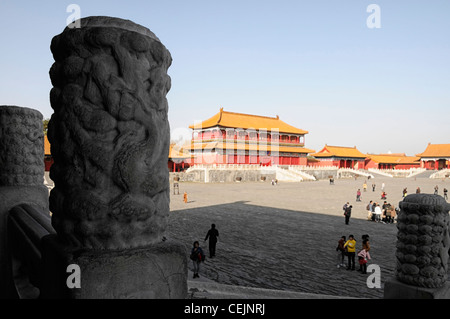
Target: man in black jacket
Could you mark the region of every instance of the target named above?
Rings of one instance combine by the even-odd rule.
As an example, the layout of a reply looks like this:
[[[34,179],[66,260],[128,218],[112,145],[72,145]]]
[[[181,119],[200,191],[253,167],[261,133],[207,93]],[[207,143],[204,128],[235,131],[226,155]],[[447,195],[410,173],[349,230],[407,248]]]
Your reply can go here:
[[[218,231],[215,227],[216,227],[214,223],[213,225],[212,223],[211,228],[208,232],[205,238],[205,242],[209,237],[209,248],[210,258],[215,257],[216,248],[217,238],[219,236],[219,232]]]
[[[349,223],[349,222],[351,215],[352,205],[350,205],[346,207],[345,210],[344,214],[345,218],[345,224],[348,225]]]

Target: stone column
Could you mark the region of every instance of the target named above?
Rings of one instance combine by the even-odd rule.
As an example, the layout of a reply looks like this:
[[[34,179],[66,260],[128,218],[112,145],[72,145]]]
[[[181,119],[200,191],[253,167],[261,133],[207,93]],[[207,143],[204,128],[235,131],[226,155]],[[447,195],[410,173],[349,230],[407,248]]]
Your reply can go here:
[[[396,278],[386,283],[385,288],[385,298],[450,298],[450,286],[448,282],[448,267],[450,243],[449,230],[449,214],[450,206],[440,195],[420,194],[413,194],[406,197],[399,205],[401,211],[398,217],[398,237],[396,256],[397,260],[396,273]]]
[[[48,212],[48,189],[44,185],[44,147],[43,116],[39,111],[22,107],[1,105],[0,110],[0,298],[6,298],[17,297],[13,281],[13,276],[11,268],[11,253],[8,238],[7,219],[10,209],[20,204],[27,204],[35,206],[44,211]]]
[[[55,186],[50,195],[50,209],[52,213],[52,224],[57,233],[57,238],[45,241],[44,255],[51,259],[58,258],[64,267],[70,262],[81,266],[81,289],[71,290],[67,296],[77,298],[108,298],[127,297],[184,298],[187,292],[187,261],[184,246],[163,240],[168,218],[170,197],[169,174],[167,165],[170,139],[167,94],[172,84],[167,72],[172,60],[170,53],[151,31],[128,20],[106,17],[88,17],[80,20],[80,28],[68,28],[52,39],[51,48],[55,61],[49,72],[53,86],[49,95],[54,112],[49,123],[49,139],[54,160],[50,173]],[[59,258],[52,255],[56,251]]]

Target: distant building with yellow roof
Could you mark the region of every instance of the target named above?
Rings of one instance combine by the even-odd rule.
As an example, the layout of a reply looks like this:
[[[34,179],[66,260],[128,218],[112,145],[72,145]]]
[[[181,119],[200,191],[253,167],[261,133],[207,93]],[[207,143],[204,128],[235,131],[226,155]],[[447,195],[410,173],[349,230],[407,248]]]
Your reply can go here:
[[[418,157],[420,157],[421,167],[428,169],[441,169],[450,168],[450,144],[432,144],[430,142],[424,152],[415,155]]]
[[[386,154],[368,154],[366,161],[365,168],[388,169],[401,169],[420,168],[420,157],[414,156],[408,156],[404,153],[390,153]]]
[[[51,149],[50,144],[48,140],[47,135],[44,135],[44,157],[45,171],[49,171],[51,166],[53,163],[53,159],[51,155]]]
[[[439,169],[450,168],[450,144],[428,144],[425,151],[415,156],[407,156],[403,153],[387,154],[364,154],[355,147],[335,146],[325,145],[318,153],[305,147],[305,135],[310,132],[290,125],[281,120],[279,116],[271,117],[224,111],[222,107],[219,112],[205,121],[189,126],[193,131],[192,140],[180,147],[174,143],[170,145],[168,167],[170,171],[179,172],[194,164],[257,164],[266,166],[273,165],[298,165],[319,167],[330,166],[341,168],[366,169],[370,168],[387,169],[407,169],[421,167],[428,169]],[[46,135],[44,137],[45,170],[49,171],[53,161],[50,144]]]
[[[317,162],[312,162],[308,165],[313,166],[320,166],[318,167],[331,166],[340,168],[365,169],[365,160],[367,157],[367,155],[360,152],[356,147],[334,146],[325,145],[323,149],[316,153],[311,154],[314,158],[318,160]]]
[[[222,107],[219,112],[205,121],[189,126],[193,131],[193,135],[190,150],[195,156],[195,163],[202,164],[249,164],[272,165],[307,165],[307,154],[315,151],[305,148],[305,136],[309,132],[290,125],[281,120],[279,116],[271,117],[224,111]]]
[[[168,165],[169,171],[175,172],[179,172],[183,171],[188,168],[193,161],[194,156],[190,152],[188,148],[184,145],[180,146],[176,143],[171,143],[170,146],[169,152]],[[186,146],[189,147],[190,143]]]

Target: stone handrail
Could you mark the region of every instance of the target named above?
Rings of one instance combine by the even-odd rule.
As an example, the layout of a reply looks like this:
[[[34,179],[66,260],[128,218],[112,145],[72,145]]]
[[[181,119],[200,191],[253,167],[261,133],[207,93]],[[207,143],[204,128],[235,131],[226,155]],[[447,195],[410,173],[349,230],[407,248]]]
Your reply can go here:
[[[441,170],[440,170],[431,175],[430,174],[430,178],[436,179],[437,177],[437,179],[441,178],[445,178],[446,176],[450,175],[450,169],[443,169]]]
[[[298,169],[305,170],[337,170],[340,168],[336,166],[298,166],[297,165]]]
[[[370,178],[374,178],[374,176],[373,175],[360,170],[356,170],[351,168],[341,168],[340,167],[339,172],[350,172],[359,175],[369,177],[370,175]]]
[[[383,170],[371,168],[369,168],[368,171],[373,173],[381,175],[392,178],[393,176],[393,175],[388,173]]]
[[[43,271],[42,263],[41,244],[42,238],[51,234],[55,234],[55,231],[51,225],[50,215],[45,213],[34,206],[24,204],[16,206],[10,210],[8,217],[8,236],[10,244],[11,256],[11,260],[13,267],[13,273],[16,289],[19,297],[25,299],[32,298],[36,298],[40,296],[39,290],[45,290],[42,271]]]
[[[279,180],[284,181],[303,181],[303,177],[295,172],[287,169],[284,169],[278,166],[273,166],[268,168],[269,169],[274,169],[276,174],[276,178]]]
[[[11,243],[15,244],[9,237],[8,216],[12,208],[21,204],[33,205],[43,211],[48,211],[48,188],[43,185],[44,169],[44,149],[43,116],[39,111],[23,107],[7,105],[0,105],[0,223],[0,299],[17,298],[17,290],[14,283],[11,259]]]
[[[288,170],[293,171],[298,174],[301,175],[304,180],[306,180],[315,181],[316,179],[315,177],[305,172],[303,172],[301,167],[297,166],[289,166]]]
[[[257,170],[261,168],[262,167],[258,164],[194,164],[194,165],[190,167],[185,171],[188,172],[197,169],[205,169],[226,170]]]

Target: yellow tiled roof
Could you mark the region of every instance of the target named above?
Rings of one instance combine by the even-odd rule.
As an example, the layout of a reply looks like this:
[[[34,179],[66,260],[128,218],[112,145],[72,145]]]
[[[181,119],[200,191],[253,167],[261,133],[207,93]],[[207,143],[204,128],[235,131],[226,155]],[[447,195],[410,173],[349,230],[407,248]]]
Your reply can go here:
[[[191,143],[191,150],[195,150],[214,149],[212,148],[221,149],[229,149],[231,148],[235,150],[258,151],[260,150],[265,151],[270,151],[286,153],[297,153],[306,154],[314,152],[314,150],[309,149],[302,147],[278,146],[267,144],[267,146],[262,146],[257,144],[237,143],[208,142],[210,143],[203,142],[205,143]]]
[[[404,154],[380,154],[378,155],[374,154],[372,155],[368,155],[369,158],[374,161],[378,163],[391,164],[419,164],[420,162],[420,157],[411,156],[407,156]]]
[[[362,158],[366,158],[367,156],[356,149],[356,146],[354,147],[330,146],[326,145],[325,146],[322,150],[317,153],[311,154],[311,156],[318,157],[343,157]]]
[[[450,157],[450,144],[433,144],[429,143],[424,153],[416,154],[416,156],[421,157]]]
[[[281,133],[300,134],[307,134],[307,131],[294,127],[280,120],[278,116],[274,117],[270,117],[238,113],[223,111],[222,107],[219,112],[211,118],[204,121],[200,124],[190,125],[189,128],[193,129],[200,128],[204,129],[218,126],[222,127],[231,128],[253,129],[257,130],[264,129],[268,132],[277,130]]]
[[[180,159],[191,158],[195,156],[191,155],[188,149],[186,149],[186,146],[182,146],[182,147],[179,146],[175,147],[176,145],[176,143],[172,143],[170,146],[169,153],[169,158],[176,159]]]

